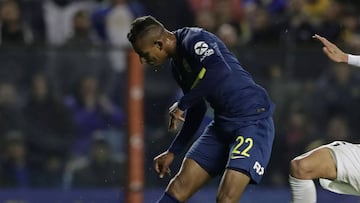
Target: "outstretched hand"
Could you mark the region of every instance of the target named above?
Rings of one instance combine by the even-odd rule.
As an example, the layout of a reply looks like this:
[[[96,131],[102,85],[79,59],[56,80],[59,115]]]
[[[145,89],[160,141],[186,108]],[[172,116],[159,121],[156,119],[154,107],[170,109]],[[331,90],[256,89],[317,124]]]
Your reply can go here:
[[[154,158],[154,166],[155,170],[159,175],[160,178],[163,178],[166,174],[170,176],[171,175],[171,171],[169,167],[172,162],[173,162],[174,158],[174,154],[168,151],[166,151],[159,155]]]
[[[328,57],[332,60],[336,62],[343,62],[347,63],[348,61],[348,55],[341,50],[334,44],[326,39],[326,38],[316,34],[312,37],[316,39],[317,39],[324,45],[323,50]]]
[[[177,129],[178,125],[178,121],[180,121],[184,122],[185,120],[184,116],[183,118],[184,111],[180,110],[178,107],[178,102],[176,102],[169,108],[169,112],[170,118],[168,130],[173,131],[175,131]]]

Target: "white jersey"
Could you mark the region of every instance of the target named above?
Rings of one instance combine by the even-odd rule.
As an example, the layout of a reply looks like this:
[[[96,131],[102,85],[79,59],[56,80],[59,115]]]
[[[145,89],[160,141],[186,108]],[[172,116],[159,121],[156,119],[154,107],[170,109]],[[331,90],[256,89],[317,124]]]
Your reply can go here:
[[[328,148],[329,148],[333,156],[336,163],[337,171],[337,177],[335,180],[321,179],[319,180],[322,187],[333,192],[344,194],[356,195],[360,196],[360,144],[354,144],[342,141],[336,141],[329,144],[322,146]]]

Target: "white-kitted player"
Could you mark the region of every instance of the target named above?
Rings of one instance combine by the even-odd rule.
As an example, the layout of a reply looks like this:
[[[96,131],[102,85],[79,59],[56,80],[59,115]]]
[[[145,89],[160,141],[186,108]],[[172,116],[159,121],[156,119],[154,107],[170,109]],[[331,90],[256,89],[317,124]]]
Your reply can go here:
[[[318,178],[322,187],[330,191],[342,194],[356,195],[360,196],[360,145],[342,141],[336,141],[329,144],[321,146],[315,149],[305,153],[293,159],[290,164],[290,171],[289,180],[292,196],[291,203],[316,203],[316,189],[313,180]],[[353,55],[344,52],[334,44],[323,37],[318,35],[314,35],[313,38],[318,39],[324,45],[323,50],[328,57],[335,62],[344,63],[351,65],[360,67],[360,55]]]

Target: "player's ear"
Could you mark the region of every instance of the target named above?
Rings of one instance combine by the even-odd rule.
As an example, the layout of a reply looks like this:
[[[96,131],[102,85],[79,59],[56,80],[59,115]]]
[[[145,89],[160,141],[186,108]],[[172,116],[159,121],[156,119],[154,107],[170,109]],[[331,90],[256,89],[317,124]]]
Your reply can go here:
[[[161,50],[163,49],[163,42],[160,40],[156,40],[154,43],[155,46]]]

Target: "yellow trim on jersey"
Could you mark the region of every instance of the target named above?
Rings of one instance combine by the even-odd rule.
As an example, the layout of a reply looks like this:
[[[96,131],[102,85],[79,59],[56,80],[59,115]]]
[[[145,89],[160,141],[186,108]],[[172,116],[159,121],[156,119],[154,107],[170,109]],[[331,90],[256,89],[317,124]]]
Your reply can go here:
[[[199,82],[204,76],[206,72],[206,68],[204,66],[200,71],[197,77],[193,83],[191,87],[192,90]]]

